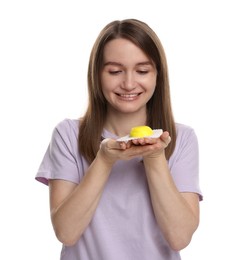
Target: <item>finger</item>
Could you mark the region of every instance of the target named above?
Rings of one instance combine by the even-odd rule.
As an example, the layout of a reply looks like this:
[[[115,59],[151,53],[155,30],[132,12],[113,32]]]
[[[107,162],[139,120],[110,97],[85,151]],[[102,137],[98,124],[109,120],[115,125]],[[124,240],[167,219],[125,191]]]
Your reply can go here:
[[[171,141],[171,138],[172,137],[168,136],[168,145]]]
[[[126,142],[126,149],[130,148],[132,146],[132,142],[131,141],[127,141],[129,142]]]
[[[164,140],[167,139],[170,135],[169,136],[169,132],[165,131],[165,133],[164,131],[160,137],[163,141]]]
[[[167,145],[171,142],[171,138],[172,137],[168,136],[164,139],[164,141],[166,144]]]
[[[131,141],[127,141],[125,142],[124,140],[123,142],[119,142],[120,148],[121,149],[125,150],[126,149],[130,148],[132,146],[132,142]]]
[[[133,140],[132,141],[134,145],[140,145],[153,144],[157,142],[156,138],[149,138],[145,137],[147,138],[140,138]]]
[[[100,148],[104,147],[108,144],[106,143],[110,140],[107,138],[105,139],[103,139],[100,144]]]
[[[157,138],[145,138],[144,141],[145,139],[145,144],[153,144],[157,143]]]
[[[168,132],[167,131],[163,132],[163,133],[160,138],[167,146],[171,141],[171,138]]]
[[[136,140],[134,144],[139,145],[145,145],[145,143],[146,143],[144,138],[140,138]]]
[[[119,142],[120,148],[120,149],[124,150],[127,149],[127,143],[123,142]]]
[[[123,149],[126,149],[126,144],[123,142],[118,142],[113,139],[105,138],[107,139],[105,139],[101,142],[100,146],[110,150],[116,149],[115,150],[121,149],[125,150]]]

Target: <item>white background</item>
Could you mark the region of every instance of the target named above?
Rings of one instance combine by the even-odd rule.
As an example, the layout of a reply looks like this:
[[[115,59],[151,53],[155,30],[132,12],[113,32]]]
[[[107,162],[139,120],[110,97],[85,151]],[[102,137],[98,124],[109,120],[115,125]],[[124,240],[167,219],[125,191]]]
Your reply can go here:
[[[190,245],[182,251],[183,260],[245,259],[244,240],[245,225],[244,200],[244,163],[245,129],[244,124],[245,50],[245,10],[242,0],[208,0],[204,1],[194,0],[149,1],[145,0],[102,1],[26,0],[1,0],[0,5],[0,99],[1,132],[0,137],[0,172],[1,176],[0,201],[1,214],[0,219],[1,247],[0,258],[11,259],[53,260],[58,259],[61,246],[54,236],[49,216],[48,188],[34,180],[35,175],[47,146],[54,126],[66,117],[77,118],[84,112],[87,103],[86,80],[88,59],[93,42],[101,29],[109,22],[116,19],[133,18],[141,19],[150,25],[160,37],[165,48],[168,61],[173,105],[176,121],[190,125],[195,129],[199,139],[200,151],[200,177],[204,200],[201,204],[201,223]]]

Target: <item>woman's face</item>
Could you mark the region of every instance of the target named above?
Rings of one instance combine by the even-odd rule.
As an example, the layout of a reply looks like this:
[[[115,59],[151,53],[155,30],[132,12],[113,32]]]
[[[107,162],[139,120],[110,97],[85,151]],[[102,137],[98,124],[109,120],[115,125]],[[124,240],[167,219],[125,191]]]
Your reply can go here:
[[[154,92],[156,84],[157,72],[153,62],[147,57],[143,51],[129,40],[118,38],[107,43],[104,50],[104,55],[103,66],[101,76],[102,91],[108,103],[108,109],[112,111],[124,113],[146,112],[146,104],[152,96]]]

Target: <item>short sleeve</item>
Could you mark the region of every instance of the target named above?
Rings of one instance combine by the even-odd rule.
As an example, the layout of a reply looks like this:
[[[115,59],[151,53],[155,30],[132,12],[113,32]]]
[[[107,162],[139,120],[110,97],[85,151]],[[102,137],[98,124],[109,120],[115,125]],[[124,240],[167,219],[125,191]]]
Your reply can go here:
[[[170,166],[170,170],[175,183],[177,187],[180,192],[193,192],[199,195],[200,200],[202,200],[202,193],[200,189],[199,180],[199,153],[198,140],[194,130],[192,128],[180,126],[177,132],[177,136],[176,147],[172,157],[169,162]]]
[[[55,127],[52,134],[51,140],[37,173],[36,180],[48,185],[48,179],[61,179],[70,181],[76,183],[80,182],[79,172],[77,158],[78,151],[77,138],[76,134],[73,129],[70,122],[68,120],[64,120]]]

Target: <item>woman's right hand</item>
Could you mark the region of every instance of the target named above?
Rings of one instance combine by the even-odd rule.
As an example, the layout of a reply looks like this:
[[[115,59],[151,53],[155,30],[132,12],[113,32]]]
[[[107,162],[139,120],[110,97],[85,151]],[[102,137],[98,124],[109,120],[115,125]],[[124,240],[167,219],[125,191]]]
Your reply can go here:
[[[130,159],[125,151],[129,148],[130,148],[131,144],[130,142],[126,143],[118,142],[116,140],[107,138],[101,142],[99,152],[98,150],[99,155],[103,158],[103,160],[109,163],[109,164],[113,164],[118,160],[125,160]]]

